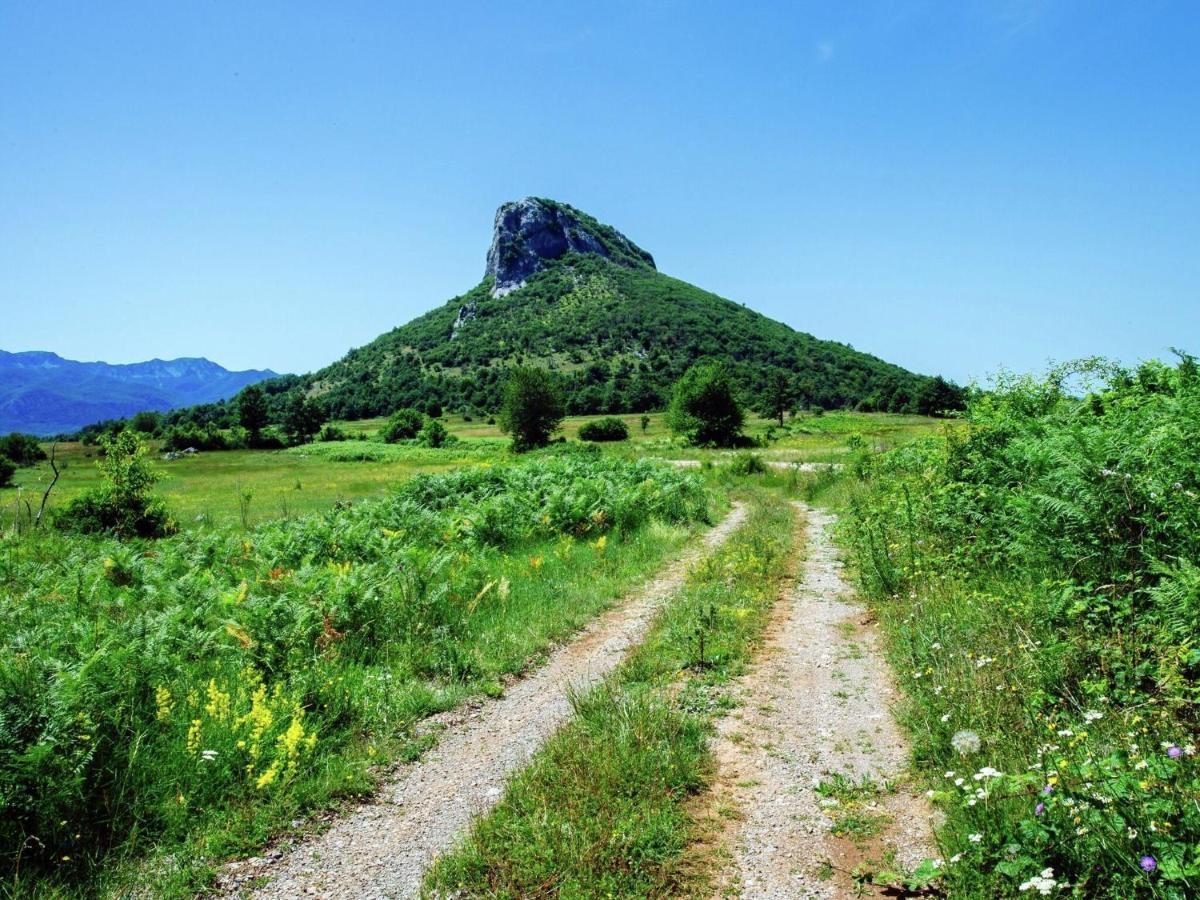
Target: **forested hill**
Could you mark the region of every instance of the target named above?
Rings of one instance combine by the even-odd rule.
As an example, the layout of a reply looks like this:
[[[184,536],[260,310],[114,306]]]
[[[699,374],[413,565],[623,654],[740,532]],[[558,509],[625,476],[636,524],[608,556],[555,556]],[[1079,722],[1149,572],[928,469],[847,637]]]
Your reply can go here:
[[[561,373],[572,413],[652,409],[663,406],[671,384],[697,359],[714,356],[733,363],[749,395],[764,386],[768,371],[777,366],[791,375],[798,404],[903,411],[919,409],[932,388],[933,381],[837,342],[820,340],[655,269],[652,257],[611,227],[559,202],[529,198],[500,208],[484,280],[470,291],[354,350],[337,363],[301,379],[309,393],[322,399],[335,418],[356,418],[384,414],[400,406],[437,406],[460,411],[495,410],[508,365],[529,362]]]

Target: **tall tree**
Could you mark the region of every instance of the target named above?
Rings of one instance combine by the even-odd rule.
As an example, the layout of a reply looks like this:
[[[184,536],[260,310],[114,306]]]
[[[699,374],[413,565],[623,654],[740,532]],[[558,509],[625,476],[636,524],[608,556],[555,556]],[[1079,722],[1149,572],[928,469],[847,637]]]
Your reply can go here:
[[[777,419],[781,428],[784,424],[784,418],[793,403],[794,392],[791,378],[787,372],[780,368],[773,368],[767,373],[766,388],[764,398],[764,412]]]
[[[565,414],[565,404],[555,379],[543,369],[519,366],[511,369],[503,391],[499,422],[502,430],[512,435],[513,449],[520,452],[546,445],[552,435],[560,426]]]
[[[691,367],[674,386],[667,418],[671,430],[696,445],[734,446],[742,439],[741,430],[744,423],[744,412],[736,394],[728,368],[721,362],[712,361],[699,363]]]
[[[259,385],[251,385],[243,389],[238,399],[239,424],[250,432],[252,438],[256,438],[269,421],[269,413],[266,395]]]

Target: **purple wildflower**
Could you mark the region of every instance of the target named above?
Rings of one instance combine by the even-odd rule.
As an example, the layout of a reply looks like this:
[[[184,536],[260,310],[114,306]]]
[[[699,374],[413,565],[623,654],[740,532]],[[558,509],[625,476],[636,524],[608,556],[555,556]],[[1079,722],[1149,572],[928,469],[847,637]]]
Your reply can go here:
[[[1042,794],[1048,795],[1052,793],[1053,789],[1052,785],[1048,784],[1043,787]]]
[[[1167,757],[1174,759],[1179,758],[1183,753],[1182,749],[1176,745],[1171,745],[1167,750]]]
[[[1036,816],[1040,816],[1044,814],[1045,808],[1045,803],[1039,802],[1035,807],[1034,811]]]
[[[1142,870],[1147,873],[1153,873],[1157,868],[1157,861],[1153,856],[1145,855],[1140,858],[1139,864]]]

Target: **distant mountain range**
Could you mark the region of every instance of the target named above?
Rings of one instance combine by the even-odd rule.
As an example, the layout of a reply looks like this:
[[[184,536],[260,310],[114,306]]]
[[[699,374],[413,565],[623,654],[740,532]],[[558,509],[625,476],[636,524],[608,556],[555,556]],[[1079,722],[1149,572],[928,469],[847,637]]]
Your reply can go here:
[[[270,370],[230,371],[204,358],[155,359],[127,365],[67,360],[51,352],[36,351],[12,353],[0,350],[0,435],[14,430],[43,436],[73,431],[100,420],[126,417],[140,411],[160,411],[230,398],[244,387],[278,375]]]

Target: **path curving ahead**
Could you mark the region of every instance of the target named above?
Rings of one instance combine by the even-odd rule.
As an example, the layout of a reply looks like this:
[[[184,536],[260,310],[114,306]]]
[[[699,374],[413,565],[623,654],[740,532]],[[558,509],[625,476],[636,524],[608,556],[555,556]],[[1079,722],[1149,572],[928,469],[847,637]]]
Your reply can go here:
[[[745,519],[746,507],[736,503],[729,514],[650,582],[585,628],[572,642],[554,651],[542,668],[510,687],[501,699],[485,701],[443,732],[437,745],[418,762],[404,767],[368,802],[336,821],[326,833],[305,840],[273,861],[267,859],[231,864],[218,882],[226,897],[251,895],[261,898],[314,897],[361,900],[417,897],[425,871],[436,856],[451,849],[475,816],[487,811],[500,797],[506,782],[572,714],[566,689],[590,686],[612,671],[644,638],[659,606],[682,586],[687,575],[701,557],[719,547]],[[265,878],[266,886],[251,890]]]
[[[833,832],[840,802],[817,794],[816,785],[840,774],[857,782],[865,775],[879,785],[901,781],[909,758],[909,748],[890,711],[897,696],[866,609],[853,603],[829,532],[836,518],[830,513],[797,503],[807,522],[807,547],[802,576],[775,605],[761,657],[733,691],[740,706],[719,722],[715,748],[719,761],[718,794],[741,811],[741,821],[727,838],[734,859],[723,894],[758,900],[876,896],[869,885],[856,888],[849,874],[860,864],[870,865],[894,849],[898,863],[911,866],[933,856],[930,811],[923,798],[900,786],[863,802],[862,813],[878,819],[880,832],[865,838],[838,837]]]

